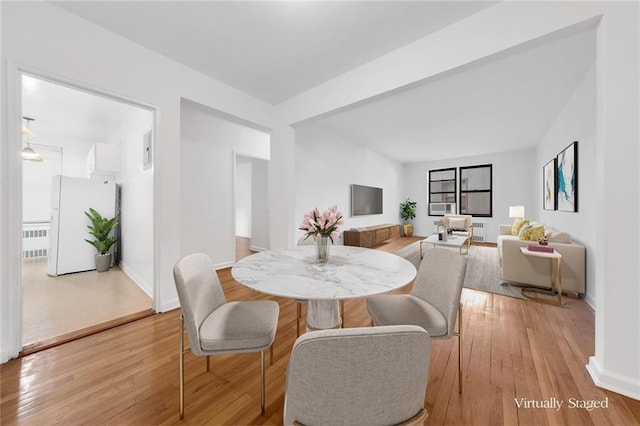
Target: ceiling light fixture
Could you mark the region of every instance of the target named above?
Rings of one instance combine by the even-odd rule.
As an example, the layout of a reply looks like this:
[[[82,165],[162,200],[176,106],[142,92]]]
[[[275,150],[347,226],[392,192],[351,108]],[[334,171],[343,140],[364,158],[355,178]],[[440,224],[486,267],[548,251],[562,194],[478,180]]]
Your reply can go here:
[[[27,146],[23,148],[22,153],[22,158],[23,160],[39,162],[44,162],[45,160],[42,156],[35,151],[30,145],[30,137],[35,136],[35,134],[31,131],[30,126],[30,122],[36,120],[30,117],[22,116],[25,122],[22,126],[22,132],[23,136],[26,136],[26,144]]]

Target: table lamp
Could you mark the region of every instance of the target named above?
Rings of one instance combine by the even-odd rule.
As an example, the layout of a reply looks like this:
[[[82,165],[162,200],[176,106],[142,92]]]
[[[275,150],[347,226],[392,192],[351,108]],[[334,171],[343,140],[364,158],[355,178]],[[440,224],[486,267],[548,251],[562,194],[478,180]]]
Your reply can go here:
[[[514,206],[510,206],[509,209],[509,217],[512,218],[518,218],[523,219],[525,215],[524,210],[524,206],[520,205],[516,205]]]

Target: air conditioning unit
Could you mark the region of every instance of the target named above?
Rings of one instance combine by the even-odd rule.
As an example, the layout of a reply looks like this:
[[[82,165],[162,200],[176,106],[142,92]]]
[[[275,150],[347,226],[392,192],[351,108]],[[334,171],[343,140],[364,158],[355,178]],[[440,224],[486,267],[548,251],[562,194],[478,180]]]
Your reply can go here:
[[[441,215],[450,214],[456,214],[456,203],[429,203],[429,215],[437,216]]]

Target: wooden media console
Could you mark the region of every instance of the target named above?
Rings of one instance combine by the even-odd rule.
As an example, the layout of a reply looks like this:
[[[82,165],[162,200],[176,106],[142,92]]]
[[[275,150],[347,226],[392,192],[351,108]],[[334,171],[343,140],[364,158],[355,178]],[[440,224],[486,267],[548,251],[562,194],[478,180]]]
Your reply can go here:
[[[386,241],[400,237],[400,225],[384,224],[386,225],[381,225],[345,230],[343,234],[344,241],[344,245],[363,247],[372,247],[383,243]]]

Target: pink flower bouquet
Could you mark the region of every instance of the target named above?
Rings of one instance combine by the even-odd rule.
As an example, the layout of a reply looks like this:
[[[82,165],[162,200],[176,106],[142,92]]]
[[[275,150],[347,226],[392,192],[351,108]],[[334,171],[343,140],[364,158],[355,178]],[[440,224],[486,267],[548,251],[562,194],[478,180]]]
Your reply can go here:
[[[337,210],[337,205],[332,205],[324,212],[321,214],[317,208],[304,214],[304,217],[299,229],[305,231],[306,234],[305,239],[306,239],[312,236],[316,238],[325,237],[329,237],[333,243],[334,239],[338,237],[338,227],[343,224],[342,213]]]

